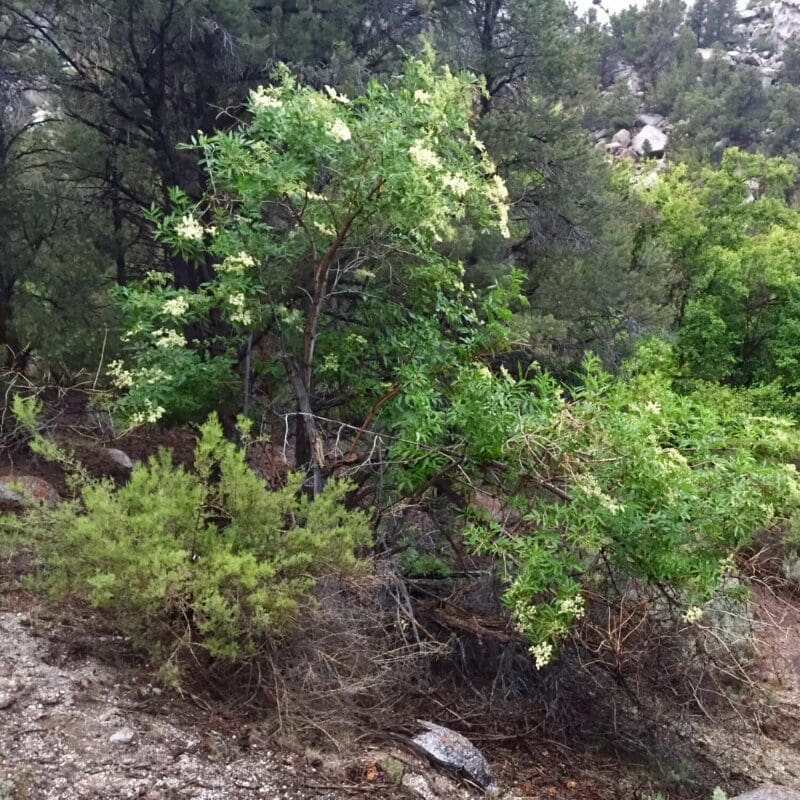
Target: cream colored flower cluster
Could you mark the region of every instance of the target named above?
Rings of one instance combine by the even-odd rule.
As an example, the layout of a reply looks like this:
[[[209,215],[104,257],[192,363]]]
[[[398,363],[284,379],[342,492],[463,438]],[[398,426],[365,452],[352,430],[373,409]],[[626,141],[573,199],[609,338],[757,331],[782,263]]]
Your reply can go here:
[[[703,617],[704,613],[703,609],[698,606],[690,606],[685,612],[682,617],[683,621],[688,624],[695,624]]]
[[[185,347],[186,341],[183,335],[174,329],[167,329],[161,328],[153,331],[153,336],[157,347],[162,348]]]
[[[348,99],[346,95],[338,93],[336,89],[326,84],[324,87],[325,92],[329,95],[330,98],[337,102],[344,104],[350,104],[350,100]]]
[[[241,250],[238,254],[227,256],[217,267],[217,271],[233,274],[243,274],[246,270],[255,266],[255,261],[249,254]]]
[[[185,297],[179,296],[177,297],[168,299],[164,302],[163,309],[164,313],[175,318],[180,318],[184,316],[189,309],[189,302]]]
[[[602,491],[593,475],[589,474],[579,475],[575,482],[587,497],[595,498],[601,506],[614,515],[624,511],[624,505],[618,502]]]
[[[283,104],[281,100],[274,96],[273,90],[260,86],[256,89],[251,91],[249,96],[251,105],[256,111],[281,108]]]
[[[156,406],[153,402],[149,400],[145,400],[144,408],[134,413],[130,418],[130,422],[133,427],[147,423],[155,423],[164,415],[165,411],[164,407],[160,406]]]
[[[252,320],[252,314],[245,308],[246,300],[244,293],[236,293],[228,296],[228,302],[233,309],[230,315],[231,321],[245,326],[251,324]]]
[[[330,125],[327,130],[329,135],[335,140],[343,142],[351,140],[352,136],[349,128],[346,123],[337,117]]]
[[[498,214],[500,231],[504,238],[510,238],[508,199],[509,195],[508,190],[502,178],[495,173],[490,178],[486,191],[486,197],[494,206]]]
[[[195,241],[202,242],[204,234],[204,228],[196,218],[190,214],[184,214],[175,227],[175,233],[178,238],[187,241]]]
[[[470,183],[462,176],[457,174],[453,175],[447,174],[442,177],[442,184],[452,192],[457,197],[462,197],[470,190]]]
[[[420,166],[438,170],[442,168],[441,161],[435,152],[426,146],[423,141],[418,139],[413,144],[409,149],[409,154],[412,160]]]
[[[107,373],[112,378],[112,383],[116,388],[123,389],[132,387],[135,379],[132,372],[125,369],[124,363],[119,359],[108,364]]]
[[[552,660],[554,649],[552,644],[548,642],[540,642],[539,644],[533,645],[529,648],[529,653],[533,656],[536,668],[541,669],[549,664]]]
[[[559,610],[563,613],[571,616],[576,619],[581,619],[585,614],[585,601],[583,596],[579,594],[573,597],[564,599],[559,603]]]

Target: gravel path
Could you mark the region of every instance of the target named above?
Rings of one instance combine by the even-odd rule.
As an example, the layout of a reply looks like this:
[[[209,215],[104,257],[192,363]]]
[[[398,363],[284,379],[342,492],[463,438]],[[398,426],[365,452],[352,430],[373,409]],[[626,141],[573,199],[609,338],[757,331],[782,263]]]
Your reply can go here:
[[[307,766],[302,758],[253,744],[243,751],[229,736],[188,723],[183,724],[174,714],[146,712],[145,708],[159,704],[142,700],[142,689],[129,685],[115,669],[89,657],[53,659],[51,642],[34,634],[27,613],[0,611],[0,800],[77,800],[107,798],[230,800],[260,798],[275,800],[340,800],[355,793],[331,788],[331,781]],[[371,791],[369,797],[382,796]]]

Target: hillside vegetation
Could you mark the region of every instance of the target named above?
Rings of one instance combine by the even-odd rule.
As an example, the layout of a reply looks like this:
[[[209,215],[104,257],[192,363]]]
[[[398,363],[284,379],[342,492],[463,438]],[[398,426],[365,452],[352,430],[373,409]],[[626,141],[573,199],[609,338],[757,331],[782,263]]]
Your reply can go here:
[[[243,0],[0,0],[0,548],[11,573],[5,595],[89,619],[86,628],[123,637],[128,659],[167,691],[217,704],[297,746],[321,748],[406,733],[420,717],[506,743],[534,732],[643,763],[647,785],[678,797],[706,797],[776,775],[734,770],[716,751],[708,725],[735,717],[746,737],[781,718],[763,677],[763,608],[781,602],[791,626],[800,571],[800,192],[800,11],[788,0],[742,10],[731,0],[653,0],[609,16],[599,4],[583,17],[561,0],[270,2]]]

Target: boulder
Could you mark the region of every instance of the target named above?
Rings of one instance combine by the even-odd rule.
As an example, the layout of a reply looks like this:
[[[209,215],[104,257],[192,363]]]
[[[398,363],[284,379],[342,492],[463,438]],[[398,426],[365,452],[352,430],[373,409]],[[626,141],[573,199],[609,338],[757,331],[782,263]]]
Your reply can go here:
[[[763,85],[766,87],[772,84],[775,80],[779,74],[777,69],[770,67],[762,66],[759,71],[761,75]]]
[[[613,136],[611,142],[614,143],[619,144],[623,149],[629,147],[631,143],[631,135],[628,130],[623,128],[617,131]]]
[[[739,63],[751,66],[761,67],[762,63],[762,60],[760,56],[753,52],[749,52],[745,53],[740,53],[738,57]]]
[[[762,22],[752,28],[749,32],[749,34],[753,40],[761,39],[759,38],[770,36],[772,32],[772,25],[766,22]]]
[[[481,787],[489,796],[497,796],[500,792],[490,766],[481,752],[464,736],[450,729],[431,722],[419,720],[420,724],[424,727],[425,731],[415,736],[411,741],[417,751],[427,756],[433,763],[446,768],[469,779]]]
[[[731,800],[800,800],[800,792],[792,789],[771,784],[766,784],[756,789],[741,795],[731,798]]]
[[[800,35],[800,0],[777,0],[773,6],[773,16],[772,39],[776,50],[779,54],[783,52],[788,42]]]
[[[666,118],[659,114],[647,113],[641,113],[637,115],[637,121],[646,126],[652,126],[661,129],[667,124]]]
[[[131,459],[125,452],[116,448],[102,448],[99,452],[115,465],[125,471],[132,471],[134,467],[133,461]]]
[[[748,23],[756,20],[769,18],[772,10],[770,6],[759,6],[759,7],[744,9],[740,10],[738,16],[739,21],[743,23]]]
[[[629,91],[633,94],[638,96],[643,93],[643,83],[637,71],[630,65],[624,62],[618,62],[614,71],[614,81],[625,81]]]
[[[38,504],[52,507],[60,503],[60,497],[57,491],[45,480],[36,476],[24,475],[6,475],[0,477],[0,507],[9,507],[13,509],[22,509]]]
[[[645,125],[633,138],[631,147],[635,153],[641,156],[646,154],[656,157],[662,157],[666,148],[668,136],[658,128],[652,125]]]

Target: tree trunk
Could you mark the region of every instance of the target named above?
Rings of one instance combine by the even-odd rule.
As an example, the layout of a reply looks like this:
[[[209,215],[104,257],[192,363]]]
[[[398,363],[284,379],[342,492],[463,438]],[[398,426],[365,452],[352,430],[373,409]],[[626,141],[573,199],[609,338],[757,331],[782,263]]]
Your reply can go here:
[[[14,329],[13,320],[13,310],[12,303],[14,291],[12,285],[3,287],[0,291],[0,348],[2,348],[2,362],[5,369],[10,370],[18,370],[25,367],[26,354],[22,352],[22,347]]]

